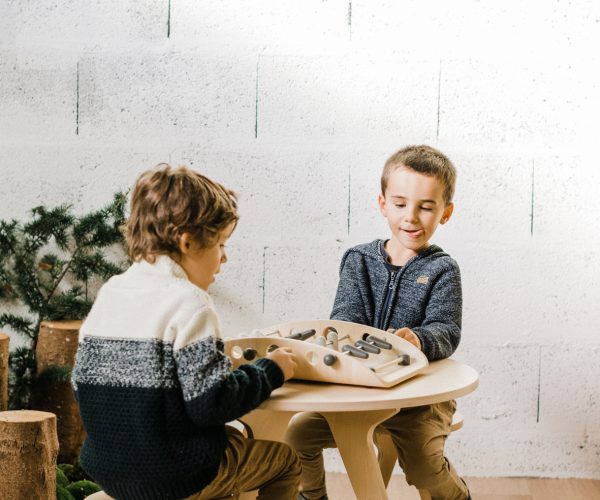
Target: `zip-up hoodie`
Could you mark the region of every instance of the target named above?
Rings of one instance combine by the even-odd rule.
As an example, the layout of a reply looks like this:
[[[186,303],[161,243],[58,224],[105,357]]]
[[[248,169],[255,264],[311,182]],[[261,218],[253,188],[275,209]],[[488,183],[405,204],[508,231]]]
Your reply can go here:
[[[389,264],[383,241],[378,239],[370,243],[362,244],[347,250],[342,259],[340,269],[340,279],[330,319],[350,321],[375,327],[383,330],[408,327],[420,338],[423,352],[430,361],[449,357],[457,348],[461,335],[462,295],[460,271],[456,262],[438,246],[431,245],[400,267]]]

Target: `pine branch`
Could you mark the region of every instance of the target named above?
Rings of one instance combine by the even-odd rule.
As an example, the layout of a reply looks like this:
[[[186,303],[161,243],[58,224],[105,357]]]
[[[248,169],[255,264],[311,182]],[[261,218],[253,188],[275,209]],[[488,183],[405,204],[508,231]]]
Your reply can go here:
[[[15,255],[15,268],[16,272],[15,279],[15,287],[23,301],[33,312],[41,309],[44,302],[44,296],[35,271],[35,267],[34,256],[30,254]]]
[[[27,250],[35,252],[44,245],[48,243],[52,236],[60,249],[64,250],[68,250],[68,229],[74,222],[74,217],[69,213],[70,205],[62,205],[49,211],[41,206],[32,209],[33,221],[24,225],[23,229],[24,233],[27,237],[25,241]]]
[[[0,327],[8,326],[12,329],[23,333],[31,339],[35,336],[35,332],[32,327],[33,321],[26,318],[22,316],[18,316],[13,314],[4,313],[0,315]]]
[[[73,255],[69,261],[65,263],[61,270],[59,275],[56,278],[53,285],[45,299],[44,303],[41,309],[45,311],[55,292],[60,284],[60,283],[69,270],[70,270],[71,264],[75,258],[75,254],[79,251],[79,248],[76,248]]]
[[[31,348],[18,350],[10,354],[10,408],[27,408],[35,366],[35,351],[41,320],[84,319],[92,305],[87,293],[89,280],[95,276],[104,281],[122,270],[123,262],[113,263],[105,257],[101,250],[115,244],[125,247],[125,242],[120,229],[125,220],[126,195],[118,192],[106,207],[78,218],[72,215],[70,205],[63,205],[49,210],[42,206],[36,207],[31,211],[32,219],[24,224],[15,220],[0,221],[0,303],[17,300],[27,307],[33,318],[9,314],[0,314],[0,326],[6,326],[32,340]],[[44,251],[46,246],[58,248],[59,252]]]
[[[104,280],[118,273],[123,272],[123,268],[122,267],[108,261],[100,251],[98,251],[87,255],[81,254],[73,261],[71,268],[74,275],[78,280],[85,281],[89,280],[93,275],[98,276]]]
[[[11,284],[11,278],[9,274],[4,269],[0,267],[0,300],[11,302],[15,300],[18,296]]]
[[[60,277],[63,267],[67,262],[54,254],[45,254],[40,260],[37,266],[37,272],[40,284],[47,294],[54,288],[56,280]]]
[[[15,220],[11,220],[10,222],[0,221],[0,259],[3,261],[7,259],[10,254],[14,253],[14,250],[17,244],[17,241],[15,235],[16,228],[19,223]]]
[[[21,347],[14,350],[9,356],[9,366],[10,370],[9,375],[9,409],[21,409],[29,407],[32,380],[35,369],[35,359],[33,349]]]
[[[73,287],[73,288],[55,296],[49,301],[46,307],[44,317],[49,320],[59,320],[67,317],[70,319],[83,319],[88,313],[91,307],[92,302],[86,299],[81,287]]]

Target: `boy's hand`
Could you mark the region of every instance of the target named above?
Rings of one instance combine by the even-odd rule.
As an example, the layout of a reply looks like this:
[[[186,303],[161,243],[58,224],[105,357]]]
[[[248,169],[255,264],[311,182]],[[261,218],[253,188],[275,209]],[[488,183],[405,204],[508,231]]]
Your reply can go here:
[[[269,353],[266,357],[277,364],[282,371],[284,376],[284,380],[288,380],[293,377],[295,371],[296,365],[296,357],[293,353],[289,347],[281,347]]]
[[[422,350],[421,342],[417,335],[411,330],[405,327],[406,328],[401,328],[397,330],[389,329],[388,332],[392,333],[404,339],[414,345],[420,350]]]

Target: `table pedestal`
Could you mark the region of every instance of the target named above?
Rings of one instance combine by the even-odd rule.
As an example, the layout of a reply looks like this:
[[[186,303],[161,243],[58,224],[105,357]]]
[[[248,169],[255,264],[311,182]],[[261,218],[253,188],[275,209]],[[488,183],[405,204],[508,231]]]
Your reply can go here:
[[[376,426],[397,413],[397,409],[351,412],[326,412],[322,413],[329,425],[341,456],[356,497],[362,500],[387,500],[388,497],[373,443],[373,434]],[[290,419],[296,412],[273,411],[257,409],[239,419],[251,430],[253,438],[277,441],[282,441]],[[249,500],[256,497],[255,492],[242,494],[240,500]]]

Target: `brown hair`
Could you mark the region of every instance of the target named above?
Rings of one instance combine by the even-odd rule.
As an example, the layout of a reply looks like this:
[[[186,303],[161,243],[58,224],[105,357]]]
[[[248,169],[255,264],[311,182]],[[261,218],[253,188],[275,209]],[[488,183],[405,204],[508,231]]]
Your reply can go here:
[[[143,172],[136,181],[131,198],[130,216],[125,226],[125,230],[129,256],[135,261],[145,260],[152,263],[157,255],[180,255],[179,241],[182,233],[189,232],[200,248],[206,248],[216,244],[220,232],[239,219],[237,211],[237,198],[234,192],[200,174],[185,167],[174,168],[162,162],[156,168]]]
[[[443,183],[444,187],[444,200],[446,204],[451,203],[454,195],[457,174],[454,166],[450,160],[441,152],[427,145],[412,145],[404,148],[392,155],[385,163],[381,178],[381,191],[384,197],[389,177],[393,171],[400,167],[405,167],[416,172],[426,175],[434,177]]]

